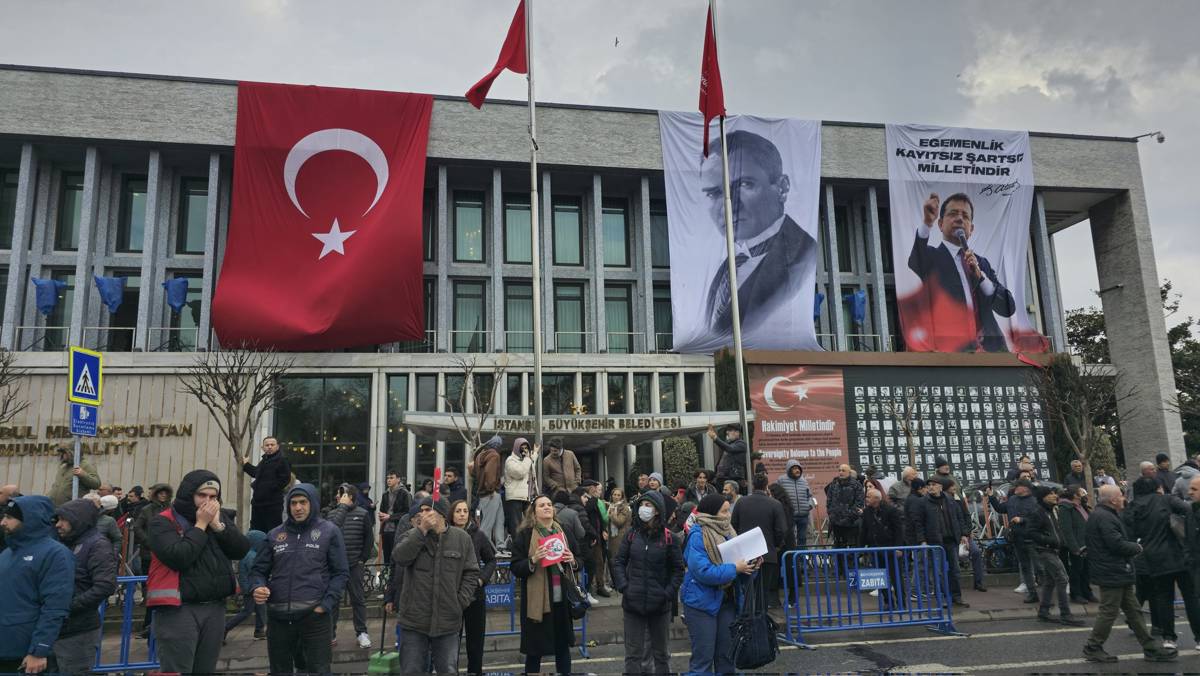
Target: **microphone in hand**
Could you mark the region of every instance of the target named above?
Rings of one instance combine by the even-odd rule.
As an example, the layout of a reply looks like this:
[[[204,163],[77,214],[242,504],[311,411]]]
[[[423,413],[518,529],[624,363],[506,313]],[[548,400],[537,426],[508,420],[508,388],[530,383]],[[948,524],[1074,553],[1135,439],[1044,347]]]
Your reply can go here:
[[[953,236],[961,248],[966,249],[968,248],[967,243],[967,236],[964,228],[955,228],[953,232]]]

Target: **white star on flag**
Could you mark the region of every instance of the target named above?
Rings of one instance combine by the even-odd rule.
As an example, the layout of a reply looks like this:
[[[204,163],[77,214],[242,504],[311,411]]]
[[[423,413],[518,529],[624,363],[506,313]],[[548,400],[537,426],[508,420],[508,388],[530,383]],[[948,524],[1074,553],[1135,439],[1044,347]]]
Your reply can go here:
[[[801,401],[807,398],[807,392],[808,388],[805,386],[797,386],[794,388],[794,392],[798,401]]]
[[[357,231],[355,230],[343,232],[336,218],[329,233],[312,233],[312,236],[322,242],[323,247],[318,258],[320,260],[330,253],[334,252],[345,255],[344,246],[345,241]]]

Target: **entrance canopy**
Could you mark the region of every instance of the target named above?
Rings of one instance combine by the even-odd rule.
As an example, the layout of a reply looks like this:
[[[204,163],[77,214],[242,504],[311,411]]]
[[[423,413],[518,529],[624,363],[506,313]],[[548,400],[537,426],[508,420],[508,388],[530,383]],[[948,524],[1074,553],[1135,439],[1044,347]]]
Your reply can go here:
[[[718,428],[739,422],[738,412],[700,412],[665,414],[621,415],[572,415],[543,417],[543,437],[563,437],[565,447],[575,450],[597,450],[617,446],[634,445],[677,436],[689,436],[704,432],[710,424]],[[532,443],[534,435],[534,416],[485,416],[482,422],[480,414],[418,412],[405,412],[402,424],[419,436],[442,441],[462,442],[461,430],[473,430],[483,426],[481,437],[485,439],[498,433],[509,443],[517,437],[527,437]],[[747,421],[753,421],[753,414],[748,412]]]

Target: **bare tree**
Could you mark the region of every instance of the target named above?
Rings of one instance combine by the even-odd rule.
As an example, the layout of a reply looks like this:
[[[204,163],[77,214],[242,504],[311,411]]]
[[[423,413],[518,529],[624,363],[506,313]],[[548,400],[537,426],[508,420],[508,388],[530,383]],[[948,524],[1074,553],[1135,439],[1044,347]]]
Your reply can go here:
[[[894,398],[885,401],[883,405],[884,412],[892,418],[904,435],[908,453],[908,466],[917,468],[916,453],[916,438],[921,429],[921,422],[918,416],[918,388],[914,386],[905,386],[903,397],[899,402]]]
[[[464,474],[465,485],[469,496],[471,491],[471,478],[470,464],[474,453],[484,442],[483,433],[495,415],[495,404],[499,389],[504,381],[508,365],[507,357],[502,357],[490,364],[481,364],[478,356],[453,358],[463,382],[456,392],[447,391],[443,398],[450,415],[451,422],[469,452],[468,465]]]
[[[232,453],[237,468],[236,497],[239,513],[245,513],[245,483],[240,470],[242,458],[249,455],[253,447],[257,431],[266,412],[289,397],[283,391],[280,379],[290,371],[294,364],[294,358],[270,348],[259,349],[253,344],[242,344],[239,348],[197,353],[193,362],[180,377],[181,391],[192,395],[207,409],[219,428]]]
[[[1119,373],[1106,365],[1076,365],[1069,354],[1059,354],[1051,357],[1044,367],[1032,369],[1029,376],[1031,386],[1037,388],[1049,424],[1058,429],[1074,457],[1083,461],[1086,486],[1093,486],[1093,462],[1104,444],[1105,432],[1101,424],[1108,412],[1116,410],[1117,404],[1137,394],[1135,388],[1125,385]]]
[[[4,425],[9,423],[28,408],[30,402],[22,397],[19,388],[20,381],[27,376],[27,371],[16,366],[16,356],[14,352],[7,350],[0,350],[0,425]]]

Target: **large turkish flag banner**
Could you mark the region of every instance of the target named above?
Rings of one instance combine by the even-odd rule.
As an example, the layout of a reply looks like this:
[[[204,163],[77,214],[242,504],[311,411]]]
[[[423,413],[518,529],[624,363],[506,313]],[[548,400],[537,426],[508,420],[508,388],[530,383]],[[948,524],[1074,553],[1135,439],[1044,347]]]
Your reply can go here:
[[[421,223],[426,152],[432,105],[431,95],[256,83],[239,83],[232,206],[226,250],[213,302],[213,322],[223,347],[273,347],[283,350],[326,350],[424,338]]]

